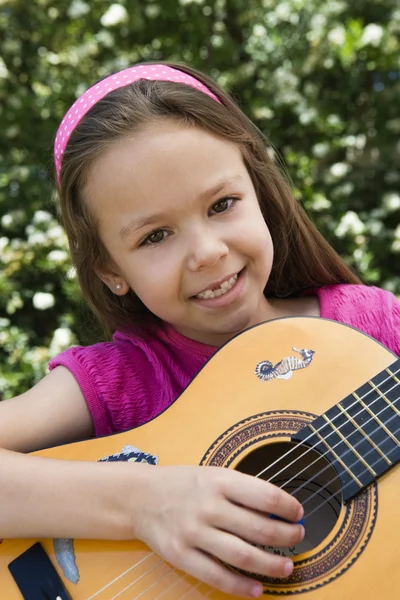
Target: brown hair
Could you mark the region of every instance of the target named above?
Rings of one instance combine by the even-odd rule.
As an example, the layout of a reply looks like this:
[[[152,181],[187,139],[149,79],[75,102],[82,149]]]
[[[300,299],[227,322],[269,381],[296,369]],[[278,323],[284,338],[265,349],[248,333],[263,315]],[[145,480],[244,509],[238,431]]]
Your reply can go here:
[[[261,210],[272,237],[274,248],[274,263],[265,291],[267,296],[286,297],[299,295],[306,288],[338,283],[360,283],[360,281],[319,232],[292,193],[289,185],[268,153],[266,142],[253,123],[247,118],[230,97],[206,76],[189,67],[169,63],[162,63],[190,74],[205,84],[221,100],[220,104],[205,94],[187,85],[171,82],[141,80],[111,92],[91,108],[73,132],[64,153],[60,176],[60,202],[61,216],[69,241],[72,258],[84,297],[109,335],[116,330],[139,330],[147,327],[155,319],[131,289],[125,296],[114,295],[95,273],[111,265],[111,260],[98,234],[96,223],[81,195],[88,170],[95,159],[116,141],[158,119],[166,119],[201,128],[239,146],[257,194]]]

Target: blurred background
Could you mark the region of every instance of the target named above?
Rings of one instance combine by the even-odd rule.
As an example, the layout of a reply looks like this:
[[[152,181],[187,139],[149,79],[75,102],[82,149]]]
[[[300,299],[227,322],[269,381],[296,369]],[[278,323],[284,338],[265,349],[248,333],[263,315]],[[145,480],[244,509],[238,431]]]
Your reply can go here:
[[[190,64],[213,77],[236,98],[243,110],[269,138],[285,164],[296,195],[326,237],[366,283],[383,287],[400,295],[400,7],[397,0],[122,0],[116,3],[104,0],[9,0],[0,3],[0,400],[27,390],[46,373],[48,359],[72,344],[87,344],[102,339],[102,333],[82,303],[69,257],[65,234],[57,222],[57,201],[52,164],[52,145],[59,122],[75,98],[99,78],[141,60],[171,60]]]

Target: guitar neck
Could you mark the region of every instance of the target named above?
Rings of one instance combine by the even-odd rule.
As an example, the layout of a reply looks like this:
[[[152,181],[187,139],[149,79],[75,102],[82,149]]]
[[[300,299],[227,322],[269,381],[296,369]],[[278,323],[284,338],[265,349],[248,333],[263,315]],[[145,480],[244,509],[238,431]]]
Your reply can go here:
[[[400,360],[397,360],[320,416],[293,436],[293,441],[301,442],[316,449],[334,465],[341,479],[344,503],[348,502],[400,461],[400,411],[395,404],[400,396]]]

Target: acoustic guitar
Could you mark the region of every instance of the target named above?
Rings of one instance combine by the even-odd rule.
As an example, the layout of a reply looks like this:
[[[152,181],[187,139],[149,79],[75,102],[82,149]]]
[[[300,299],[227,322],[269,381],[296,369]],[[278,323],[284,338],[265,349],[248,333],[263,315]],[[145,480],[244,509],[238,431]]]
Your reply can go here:
[[[295,570],[287,580],[256,576],[263,584],[266,598],[300,594],[307,600],[399,599],[400,589],[395,577],[400,557],[400,469],[392,469],[400,460],[400,360],[378,342],[350,327],[323,318],[293,317],[267,322],[245,331],[220,348],[186,389],[168,409],[147,424],[121,434],[40,451],[38,455],[69,460],[134,460],[167,465],[177,464],[210,465],[239,470],[275,483],[299,499],[305,508],[305,539],[296,546],[288,548],[265,547],[265,551],[292,556]],[[231,598],[177,570],[139,541],[40,540],[74,600],[220,600]],[[0,545],[0,600],[19,600],[21,595],[8,569],[8,564],[31,546],[37,540],[4,540]]]

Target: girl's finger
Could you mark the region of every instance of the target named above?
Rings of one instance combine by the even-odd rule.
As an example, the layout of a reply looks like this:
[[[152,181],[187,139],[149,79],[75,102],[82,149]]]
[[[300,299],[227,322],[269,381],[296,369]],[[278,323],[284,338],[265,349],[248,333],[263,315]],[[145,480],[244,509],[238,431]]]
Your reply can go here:
[[[263,590],[263,585],[256,580],[246,577],[230,570],[202,551],[197,549],[189,549],[185,554],[185,558],[184,563],[178,567],[190,575],[216,589],[227,594],[235,596],[253,598],[262,596]]]
[[[296,523],[302,519],[304,512],[302,507],[299,501],[283,490],[276,486],[267,482],[249,475],[249,476],[233,471],[229,471],[233,474],[241,476],[239,477],[229,477],[224,480],[224,492],[227,498],[233,502],[253,509],[263,513],[276,515],[290,522]],[[243,477],[247,478],[246,484],[243,483]]]
[[[207,528],[200,543],[200,549],[217,558],[227,564],[249,572],[271,577],[284,578],[289,576],[293,569],[293,563],[291,559],[274,554],[258,548],[239,538],[226,532],[210,528]]]
[[[300,525],[289,524],[279,520],[271,519],[263,514],[245,508],[245,507],[229,504],[227,508],[218,517],[213,525],[218,528],[244,539],[255,544],[277,546],[283,547],[292,546],[300,542],[304,536],[304,527]]]

